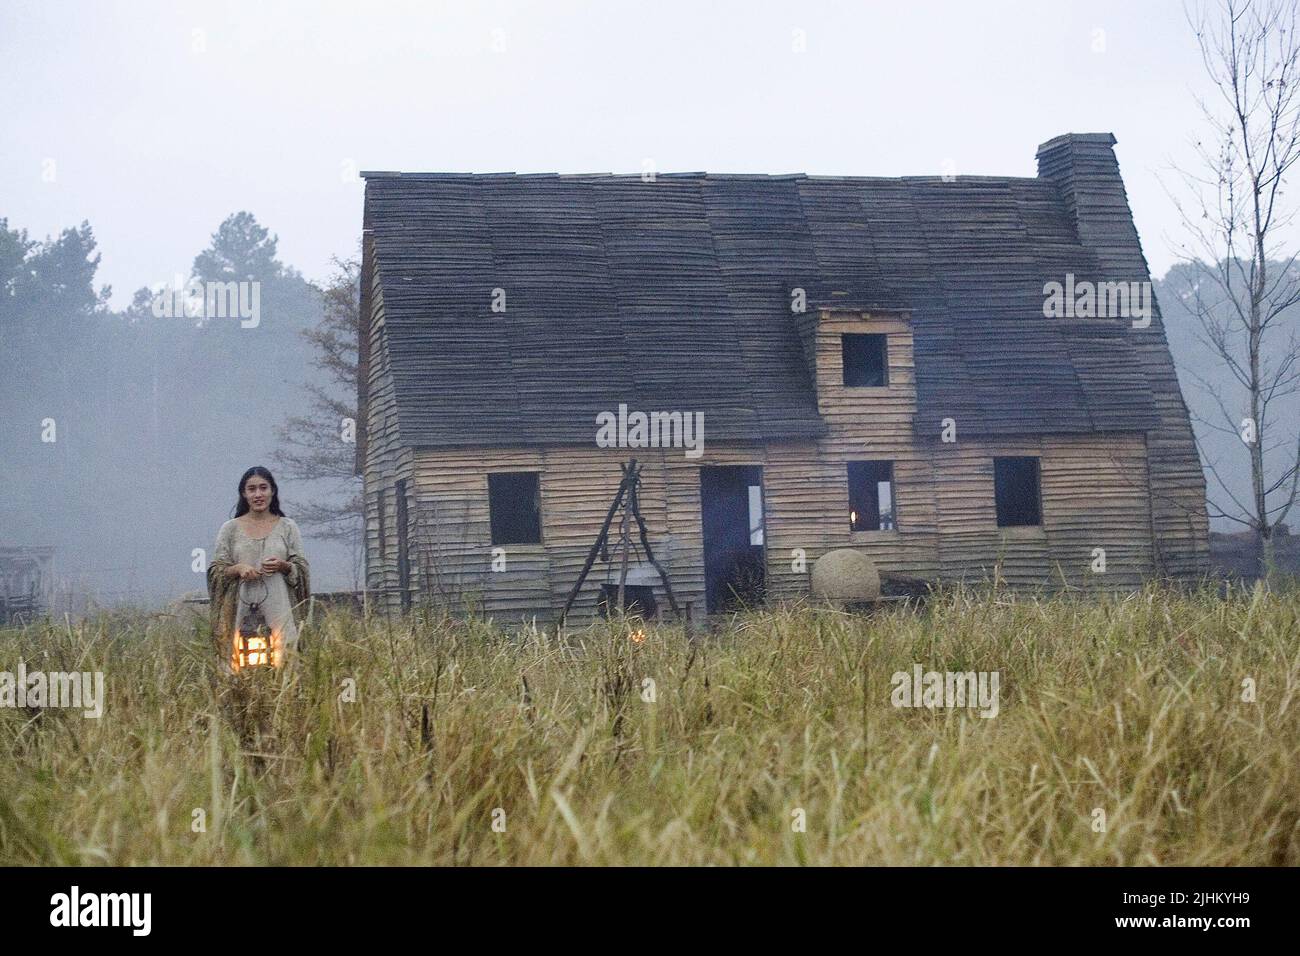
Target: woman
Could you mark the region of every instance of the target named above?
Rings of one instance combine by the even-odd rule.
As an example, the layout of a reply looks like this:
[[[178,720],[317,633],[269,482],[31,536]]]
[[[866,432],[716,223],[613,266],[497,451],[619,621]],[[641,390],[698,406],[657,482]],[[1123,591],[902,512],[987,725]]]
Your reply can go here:
[[[310,597],[309,570],[297,524],[281,512],[276,482],[267,468],[256,466],[245,472],[239,483],[240,499],[235,508],[235,516],[222,525],[207,573],[212,628],[223,669],[228,673],[250,664],[271,663],[279,667],[297,646],[298,634],[292,611]],[[271,646],[257,653],[258,643],[236,642],[242,624],[248,632],[254,632],[260,616],[272,636]]]

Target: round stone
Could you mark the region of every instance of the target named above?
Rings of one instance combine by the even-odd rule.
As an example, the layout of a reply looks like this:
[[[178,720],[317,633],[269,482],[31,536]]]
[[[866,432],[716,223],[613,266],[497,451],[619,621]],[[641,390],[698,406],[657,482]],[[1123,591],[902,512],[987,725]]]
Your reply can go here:
[[[839,549],[827,553],[816,560],[813,566],[811,577],[811,587],[813,595],[825,600],[850,602],[857,601],[874,601],[880,597],[881,589],[879,573],[871,559],[860,551],[849,549]]]

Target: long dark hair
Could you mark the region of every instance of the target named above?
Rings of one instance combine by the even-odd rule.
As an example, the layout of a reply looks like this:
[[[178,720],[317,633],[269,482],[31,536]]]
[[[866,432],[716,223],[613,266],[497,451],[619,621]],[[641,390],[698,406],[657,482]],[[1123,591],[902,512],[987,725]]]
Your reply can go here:
[[[233,517],[238,517],[247,513],[250,509],[247,501],[243,493],[248,480],[255,475],[266,479],[272,487],[272,498],[268,510],[275,515],[283,517],[278,496],[278,486],[270,471],[262,466],[255,466],[248,469],[240,479],[238,487],[238,501],[235,508]]]

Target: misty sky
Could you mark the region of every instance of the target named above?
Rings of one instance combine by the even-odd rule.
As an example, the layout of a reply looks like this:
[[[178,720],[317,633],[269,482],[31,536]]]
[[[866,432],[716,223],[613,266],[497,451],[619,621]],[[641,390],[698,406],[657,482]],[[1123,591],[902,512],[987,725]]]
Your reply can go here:
[[[314,280],[325,277],[329,258],[357,248],[363,185],[348,174],[359,169],[552,172],[639,172],[648,158],[658,170],[873,175],[1034,175],[1036,145],[1062,132],[1111,131],[1151,270],[1159,276],[1175,261],[1176,214],[1156,177],[1169,163],[1190,161],[1189,136],[1201,126],[1192,93],[1205,90],[1198,51],[1179,2],[889,3],[504,3],[70,2],[66,0],[0,0],[0,79],[6,98],[0,145],[0,214],[38,239],[88,218],[104,255],[98,281],[113,284],[113,305],[126,306],[134,289],[183,274],[226,214],[247,208],[280,238],[280,258]],[[796,30],[805,31],[806,53],[794,53]]]

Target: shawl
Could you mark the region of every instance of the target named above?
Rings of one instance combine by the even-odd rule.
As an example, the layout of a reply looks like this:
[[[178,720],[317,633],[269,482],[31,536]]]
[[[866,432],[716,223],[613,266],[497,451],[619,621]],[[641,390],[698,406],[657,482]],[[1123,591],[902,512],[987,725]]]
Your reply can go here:
[[[207,581],[209,597],[209,611],[212,641],[219,655],[225,655],[229,651],[224,642],[232,636],[238,608],[240,578],[228,576],[225,572],[235,562],[214,558],[207,568]],[[286,576],[295,623],[301,625],[305,611],[304,605],[310,597],[309,565],[304,555],[291,552],[288,558],[291,567]]]

